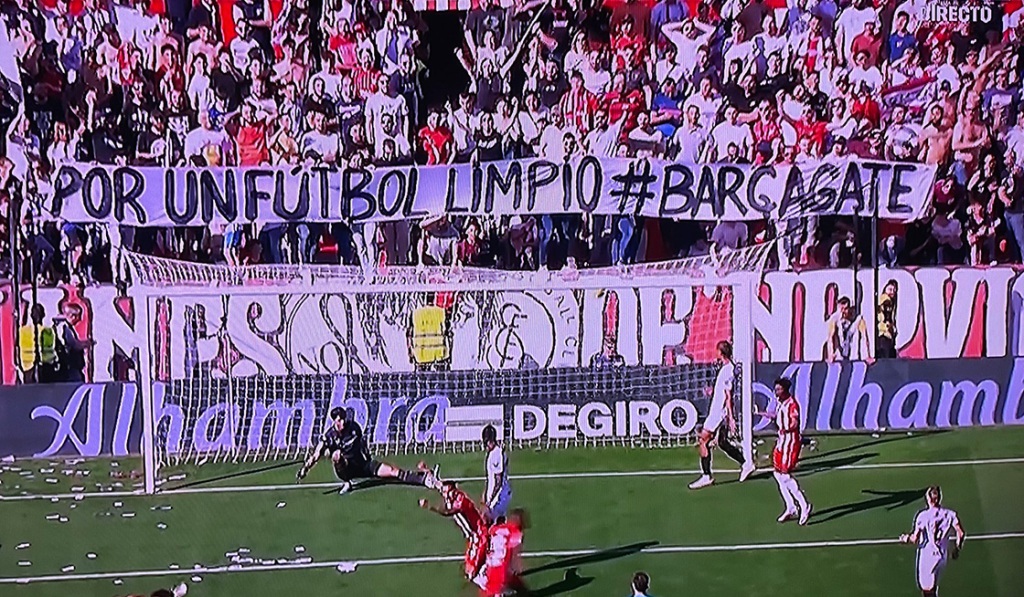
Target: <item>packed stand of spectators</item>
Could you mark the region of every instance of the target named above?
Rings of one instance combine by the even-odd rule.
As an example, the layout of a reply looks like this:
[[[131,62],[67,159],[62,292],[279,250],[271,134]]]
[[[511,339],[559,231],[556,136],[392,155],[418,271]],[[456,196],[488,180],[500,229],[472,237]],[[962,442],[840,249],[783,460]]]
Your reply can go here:
[[[9,241],[19,241],[22,275],[36,275],[42,282],[111,280],[119,268],[110,266],[112,246],[192,261],[239,263],[307,262],[468,265],[516,269],[579,267],[648,261],[725,251],[784,235],[779,265],[799,268],[869,266],[874,255],[881,266],[1020,263],[1024,236],[1024,123],[1020,116],[1024,26],[1019,3],[997,5],[991,23],[929,23],[924,0],[611,0],[518,0],[508,5],[486,0],[469,12],[416,12],[406,0],[114,0],[4,0],[2,16],[21,70],[25,109],[19,111],[13,84],[0,83],[0,117],[7,158],[0,162],[0,243],[9,269]],[[51,190],[49,174],[64,161],[170,166],[197,166],[323,163],[380,168],[538,157],[555,160],[584,154],[740,164],[797,164],[850,157],[935,164],[939,170],[932,209],[923,221],[908,224],[864,218],[820,217],[778,222],[694,222],[624,216],[464,217],[369,225],[344,222],[162,229],[83,225],[50,221],[35,199]],[[11,173],[18,159],[26,163],[24,182]],[[10,213],[24,221],[11,231]]]

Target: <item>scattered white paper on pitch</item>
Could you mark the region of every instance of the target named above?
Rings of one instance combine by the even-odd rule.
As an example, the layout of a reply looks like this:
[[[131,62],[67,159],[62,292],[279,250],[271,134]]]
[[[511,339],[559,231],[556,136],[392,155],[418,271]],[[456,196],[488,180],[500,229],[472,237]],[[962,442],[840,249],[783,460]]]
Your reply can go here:
[[[286,502],[281,501],[283,502],[277,502],[276,508],[283,508],[286,506]]]
[[[38,471],[42,474],[51,474],[54,472],[54,468],[42,468]]]
[[[97,558],[97,554],[91,552],[86,554],[87,559],[94,560]]]
[[[182,473],[182,474],[173,475],[169,477],[168,478],[169,481],[178,481],[183,480],[186,478],[186,474]]]
[[[174,597],[183,597],[188,593],[188,588],[186,584],[182,581],[173,591]]]
[[[65,573],[73,572],[75,570],[75,566],[73,565],[69,565],[62,568],[61,571]]]
[[[301,545],[296,545],[294,549],[295,553],[299,553],[300,554],[305,552],[305,547]]]
[[[28,567],[32,565],[32,561],[20,561],[19,560],[18,565],[22,567]]]
[[[158,529],[163,530],[165,530],[167,527],[168,526],[164,523],[161,522],[156,525]]]
[[[122,513],[122,518],[133,518],[135,517],[135,513],[133,512],[126,512]]]
[[[113,507],[116,508],[120,508],[123,506],[123,502],[119,501],[115,501],[113,504]]]
[[[66,523],[70,520],[66,517],[63,517],[63,516],[58,519],[60,523]]]
[[[191,581],[195,583],[199,583],[203,580],[201,576],[197,575],[195,575],[191,577]]]
[[[61,517],[60,516],[59,514],[51,514],[46,516],[46,520],[57,520]]]
[[[61,500],[58,499],[60,498],[54,497],[50,499],[51,504],[52,503],[57,503]]]
[[[357,566],[357,562],[343,562],[338,564],[336,568],[338,572],[343,573],[351,573],[356,571]]]
[[[19,550],[28,548],[31,544],[28,542],[24,542],[26,543],[21,543],[16,546],[16,549]]]
[[[56,484],[59,482],[58,479],[54,478],[46,478],[45,481],[46,483],[51,484]]]
[[[114,579],[113,582],[114,585],[119,586],[123,584],[123,580],[121,579]]]
[[[181,567],[178,565],[179,564],[173,563],[169,565],[169,569],[173,570],[177,570]]]

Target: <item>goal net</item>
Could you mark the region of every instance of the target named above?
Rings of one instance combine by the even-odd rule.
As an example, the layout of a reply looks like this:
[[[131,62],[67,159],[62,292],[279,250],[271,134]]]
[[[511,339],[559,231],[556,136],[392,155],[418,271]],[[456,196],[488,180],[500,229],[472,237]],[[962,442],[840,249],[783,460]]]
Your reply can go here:
[[[717,371],[717,344],[724,339],[733,343],[737,365],[733,406],[744,449],[751,454],[751,365],[753,349],[750,301],[773,246],[765,244],[721,255],[632,266],[551,272],[512,272],[478,269],[396,268],[368,273],[357,267],[272,265],[235,267],[193,264],[134,254],[125,255],[134,281],[130,291],[144,322],[146,341],[140,356],[140,381],[144,407],[143,449],[148,493],[157,490],[173,470],[213,462],[256,462],[300,457],[318,441],[332,407],[345,406],[360,424],[375,453],[456,451],[476,448],[484,425],[493,424],[511,448],[619,445],[654,447],[688,444],[708,412]]]

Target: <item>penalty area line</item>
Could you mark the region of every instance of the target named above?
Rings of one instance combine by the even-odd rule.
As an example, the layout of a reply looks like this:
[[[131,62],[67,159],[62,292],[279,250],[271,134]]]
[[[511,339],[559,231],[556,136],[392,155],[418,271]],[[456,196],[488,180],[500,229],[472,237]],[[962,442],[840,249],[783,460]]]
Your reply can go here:
[[[355,566],[356,571],[362,566],[410,565],[428,563],[456,562],[464,559],[464,555],[439,555],[355,560],[342,560],[314,562],[243,566],[201,566],[190,569],[139,570],[133,571],[0,578],[0,584],[22,584],[93,580],[220,574],[336,568],[341,565]],[[637,553],[660,554],[730,552],[795,549],[834,548],[900,544],[897,538],[843,540],[719,545],[700,545],[654,546],[641,549]],[[522,555],[526,558],[561,558],[587,556],[602,553],[607,549],[582,549],[574,550],[530,552]],[[1024,538],[1024,532],[1007,532],[967,536],[967,542],[1019,539]]]
[[[661,477],[680,476],[702,474],[699,469],[680,470],[600,471],[523,474],[509,476],[514,481],[579,479],[600,478]],[[874,463],[841,465],[822,469],[829,472],[842,471],[898,469],[1016,464],[1024,463],[1024,457],[920,462]],[[198,494],[240,493],[305,489],[323,489],[340,487],[339,482],[319,482],[321,483],[233,486],[191,487],[158,491],[153,497]],[[0,496],[0,502],[63,499],[118,498],[138,496],[147,497],[142,490],[131,491],[17,495],[13,496]],[[457,482],[482,482],[487,480],[481,476],[450,478]],[[717,473],[725,474],[738,473],[740,469],[720,469]],[[812,462],[807,464],[806,470],[815,470]],[[771,470],[759,467],[759,471]]]

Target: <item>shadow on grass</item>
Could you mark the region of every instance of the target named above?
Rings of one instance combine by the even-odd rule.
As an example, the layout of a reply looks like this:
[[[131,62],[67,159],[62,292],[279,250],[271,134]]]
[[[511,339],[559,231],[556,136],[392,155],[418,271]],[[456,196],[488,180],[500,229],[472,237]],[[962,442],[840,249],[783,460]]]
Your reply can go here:
[[[803,461],[801,461],[801,466],[797,469],[796,476],[803,477],[812,475],[842,467],[856,464],[864,460],[877,457],[879,453],[866,453],[821,461],[813,462],[809,465],[803,465]],[[759,469],[747,480],[763,480],[773,478],[773,470],[771,464]],[[738,478],[733,478],[720,482],[717,479],[715,485],[727,485],[738,483]]]
[[[884,508],[889,511],[912,504],[919,501],[923,503],[925,488],[908,490],[892,491],[882,490],[878,491],[867,489],[861,491],[868,498],[858,501],[832,507],[813,513],[811,525],[822,524],[851,515],[876,509]]]
[[[828,471],[847,466],[851,466],[880,455],[876,452],[869,453],[857,454],[824,460],[815,460],[805,464],[802,461],[797,473],[798,476],[808,476]]]
[[[949,430],[925,430],[923,431],[915,431],[912,436],[905,433],[891,434],[860,443],[828,451],[815,453],[808,456],[803,460],[810,461],[846,453],[861,449],[918,438],[944,434],[949,432]]]
[[[521,593],[524,597],[548,597],[573,591],[589,584],[594,580],[592,577],[583,577],[579,575],[577,568],[573,567],[566,570],[562,580],[547,586],[534,590],[527,590]]]
[[[205,479],[188,482],[168,489],[175,490],[199,486],[242,477],[259,474],[270,471],[294,466],[303,462],[302,460],[290,460],[292,461],[281,462],[257,468],[243,470]]]
[[[422,486],[404,483],[396,478],[370,478],[357,481],[353,481],[350,489],[346,494],[350,494],[358,491],[362,491],[389,485],[411,487],[418,487],[422,488]],[[324,491],[322,495],[327,495],[336,494],[340,489],[341,485],[340,482],[338,486]]]
[[[647,548],[658,545],[659,541],[646,541],[597,551],[589,554],[559,559],[538,567],[529,569],[523,572],[523,576],[556,569],[570,568],[574,569],[583,565],[617,559],[638,553]]]

